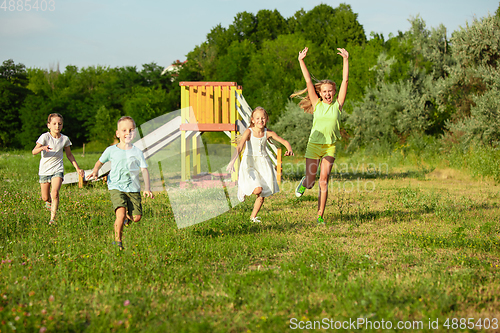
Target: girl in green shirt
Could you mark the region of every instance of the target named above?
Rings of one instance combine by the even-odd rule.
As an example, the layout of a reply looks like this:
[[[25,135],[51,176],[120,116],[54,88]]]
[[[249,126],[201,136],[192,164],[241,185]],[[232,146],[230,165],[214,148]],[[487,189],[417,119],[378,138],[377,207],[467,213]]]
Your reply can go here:
[[[320,169],[318,207],[318,215],[317,222],[320,224],[325,224],[323,217],[328,195],[328,181],[335,158],[335,143],[340,137],[340,127],[339,120],[341,111],[345,101],[348,83],[348,52],[342,48],[338,48],[338,54],[343,57],[343,79],[336,100],[334,100],[336,89],[336,84],[330,80],[322,80],[315,84],[313,83],[304,61],[307,54],[308,48],[307,47],[299,53],[298,58],[302,73],[306,82],[307,88],[291,95],[291,97],[300,96],[302,99],[298,105],[306,112],[313,114],[313,124],[306,151],[306,174],[301,180],[295,191],[297,197],[302,196],[306,189],[311,189],[314,185],[318,166]]]

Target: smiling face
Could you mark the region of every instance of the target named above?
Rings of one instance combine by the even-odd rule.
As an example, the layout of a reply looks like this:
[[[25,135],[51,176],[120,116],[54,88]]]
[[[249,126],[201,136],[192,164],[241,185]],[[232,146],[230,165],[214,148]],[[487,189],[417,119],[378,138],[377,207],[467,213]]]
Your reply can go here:
[[[322,85],[320,89],[320,96],[323,101],[324,102],[330,105],[333,100],[335,93],[336,93],[335,88],[332,84],[326,83]]]
[[[118,128],[116,132],[116,136],[120,141],[120,143],[125,144],[130,144],[133,139],[135,136],[135,126],[134,122],[128,119],[124,119],[118,123]]]
[[[253,125],[257,128],[261,129],[265,128],[268,118],[267,113],[262,109],[258,109],[254,111],[251,118]]]
[[[62,118],[55,116],[53,118],[52,116],[47,124],[47,128],[48,127],[52,136],[58,137],[63,127],[63,122]]]

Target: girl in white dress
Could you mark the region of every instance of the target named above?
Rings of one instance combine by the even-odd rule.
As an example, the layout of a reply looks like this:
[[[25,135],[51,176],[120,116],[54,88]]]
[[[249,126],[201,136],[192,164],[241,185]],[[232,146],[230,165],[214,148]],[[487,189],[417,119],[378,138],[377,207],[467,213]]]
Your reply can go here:
[[[252,222],[261,222],[257,214],[264,203],[264,198],[278,192],[279,188],[277,183],[276,172],[268,155],[266,149],[266,142],[271,138],[284,145],[287,149],[284,156],[294,156],[293,152],[289,142],[285,140],[272,131],[266,129],[266,124],[269,118],[266,110],[261,107],[256,107],[251,114],[251,123],[249,128],[245,130],[240,139],[235,153],[227,167],[227,171],[233,172],[235,161],[245,146],[245,149],[239,169],[238,184],[238,200],[243,201],[245,196],[253,194],[257,196],[252,213],[250,218]]]

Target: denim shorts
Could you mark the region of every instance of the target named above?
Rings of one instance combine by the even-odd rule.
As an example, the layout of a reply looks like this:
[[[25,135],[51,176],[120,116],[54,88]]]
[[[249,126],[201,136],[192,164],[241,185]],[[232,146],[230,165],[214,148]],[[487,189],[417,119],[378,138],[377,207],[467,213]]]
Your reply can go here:
[[[64,173],[62,172],[58,172],[52,175],[39,175],[39,183],[51,183],[51,179],[55,177],[63,178],[61,179],[64,180]]]

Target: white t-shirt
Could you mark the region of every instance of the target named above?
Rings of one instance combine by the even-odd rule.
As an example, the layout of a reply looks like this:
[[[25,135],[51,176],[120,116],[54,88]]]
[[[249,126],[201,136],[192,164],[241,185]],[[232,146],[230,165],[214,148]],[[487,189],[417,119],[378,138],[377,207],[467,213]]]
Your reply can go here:
[[[49,131],[40,136],[36,142],[44,146],[49,146],[50,151],[42,151],[39,169],[39,175],[44,176],[54,175],[56,173],[60,172],[64,172],[63,161],[63,156],[64,148],[68,146],[73,145],[70,140],[66,135],[61,134],[60,138],[53,138]]]

